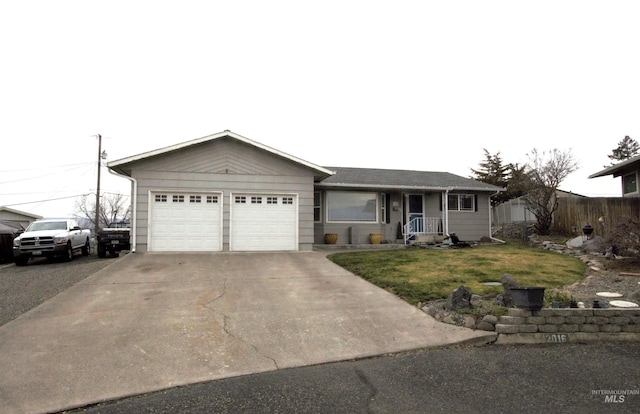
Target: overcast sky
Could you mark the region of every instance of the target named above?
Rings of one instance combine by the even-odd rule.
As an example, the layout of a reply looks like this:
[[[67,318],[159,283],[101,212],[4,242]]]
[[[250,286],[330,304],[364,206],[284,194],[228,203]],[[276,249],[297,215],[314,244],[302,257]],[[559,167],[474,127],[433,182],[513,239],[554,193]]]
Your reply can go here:
[[[321,1],[55,1],[4,1],[0,3],[0,154],[0,205],[45,216],[72,215],[77,194],[95,194],[98,144],[94,134],[102,134],[109,161],[227,130],[319,165],[446,171],[466,177],[484,160],[483,147],[493,154],[500,153],[505,163],[525,163],[530,149],[570,151],[581,166],[560,188],[589,196],[620,196],[620,178],[586,178],[611,162],[607,156],[627,134],[640,142],[640,1]],[[129,182],[103,172],[102,191],[128,194]]]

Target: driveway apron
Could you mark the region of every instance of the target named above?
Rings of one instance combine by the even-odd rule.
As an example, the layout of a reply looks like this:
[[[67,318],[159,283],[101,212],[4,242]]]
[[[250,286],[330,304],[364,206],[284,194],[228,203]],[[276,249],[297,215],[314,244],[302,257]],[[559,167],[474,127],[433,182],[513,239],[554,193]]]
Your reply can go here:
[[[475,331],[440,323],[406,302],[335,265],[319,252],[293,253],[139,254],[129,254],[29,312],[0,328],[0,413],[51,412],[187,384],[247,374],[466,342],[485,343],[496,339],[493,333]]]

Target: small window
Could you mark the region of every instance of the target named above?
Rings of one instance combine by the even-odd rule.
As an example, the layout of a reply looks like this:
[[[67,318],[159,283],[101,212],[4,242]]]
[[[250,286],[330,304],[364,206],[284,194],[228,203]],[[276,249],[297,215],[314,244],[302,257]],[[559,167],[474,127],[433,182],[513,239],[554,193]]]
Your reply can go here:
[[[262,204],[262,197],[256,196],[252,196],[251,199],[251,204]]]
[[[630,174],[625,175],[622,177],[623,187],[623,193],[626,194],[635,193],[638,191],[637,186],[637,177],[635,172]]]
[[[236,196],[235,199],[235,203],[238,204],[246,204],[246,197],[244,196]]]
[[[173,195],[172,197],[172,201],[175,203],[184,203],[185,199],[184,195]]]
[[[387,222],[387,194],[385,193],[381,193],[380,196],[380,203],[381,215],[380,215],[382,224]]]
[[[314,221],[316,222],[320,222],[322,216],[321,199],[322,201],[321,192],[316,191],[318,192],[314,192]]]
[[[190,203],[201,203],[201,196],[199,195],[190,195],[189,198]]]
[[[475,211],[475,196],[471,194],[449,194],[448,199],[448,211]]]
[[[267,197],[267,204],[278,204],[278,198],[276,197]]]
[[[206,203],[213,204],[214,204],[218,203],[218,196],[216,195],[210,195],[206,196]]]
[[[156,194],[155,197],[155,202],[164,203],[168,202],[167,201],[167,195],[162,194]]]
[[[283,197],[282,200],[282,204],[291,205],[293,204],[293,197]]]

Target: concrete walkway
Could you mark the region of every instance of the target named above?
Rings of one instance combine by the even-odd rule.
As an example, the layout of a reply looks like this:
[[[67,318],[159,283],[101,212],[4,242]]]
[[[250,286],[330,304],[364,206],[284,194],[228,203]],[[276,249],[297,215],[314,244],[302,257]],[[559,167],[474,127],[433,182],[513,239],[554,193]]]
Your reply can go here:
[[[27,313],[0,328],[0,413],[54,412],[107,400],[159,390],[186,384],[272,370],[365,357],[415,349],[461,343],[486,343],[497,339],[494,333],[474,331],[437,322],[411,305],[355,276],[327,260],[323,252],[294,253],[144,254],[130,254]]]

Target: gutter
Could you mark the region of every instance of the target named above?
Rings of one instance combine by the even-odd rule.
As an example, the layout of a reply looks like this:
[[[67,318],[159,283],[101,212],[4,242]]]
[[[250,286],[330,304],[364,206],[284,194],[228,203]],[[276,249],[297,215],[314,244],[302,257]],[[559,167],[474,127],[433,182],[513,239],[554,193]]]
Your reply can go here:
[[[135,178],[119,173],[115,171],[110,168],[106,169],[113,175],[129,180],[132,184],[133,189],[132,192],[132,215],[131,238],[131,253],[136,253],[137,219],[137,181]]]

